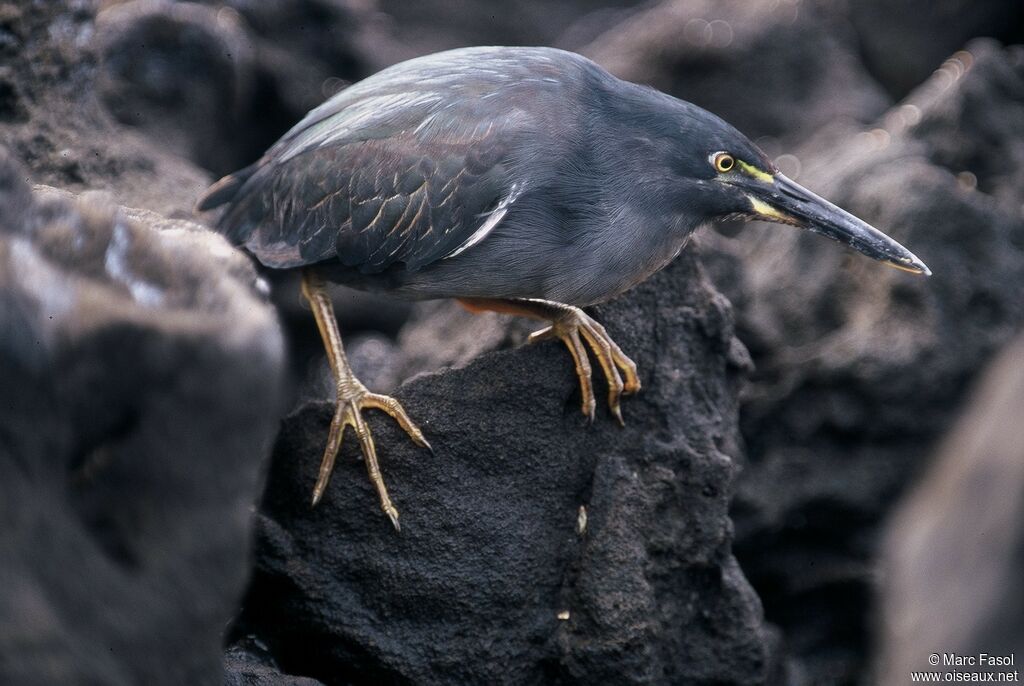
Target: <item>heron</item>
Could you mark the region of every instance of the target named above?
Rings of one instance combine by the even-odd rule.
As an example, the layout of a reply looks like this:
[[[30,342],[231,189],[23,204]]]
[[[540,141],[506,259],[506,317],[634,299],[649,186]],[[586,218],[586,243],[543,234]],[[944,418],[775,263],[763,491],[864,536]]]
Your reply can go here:
[[[754,143],[717,115],[652,88],[622,80],[581,55],[552,48],[474,47],[441,52],[399,63],[344,89],[307,114],[254,163],[215,182],[196,204],[201,212],[225,205],[215,227],[269,269],[301,270],[301,289],[319,328],[336,387],[336,405],[313,494],[314,506],[323,496],[347,427],[353,429],[384,512],[397,530],[400,516],[385,487],[373,438],[362,412],[375,408],[391,416],[417,445],[430,448],[426,437],[395,398],[369,391],[355,376],[347,360],[327,287],[331,283],[413,299],[455,298],[474,311],[499,311],[547,322],[530,340],[558,338],[567,346],[580,384],[582,412],[592,420],[596,409],[591,355],[607,381],[607,405],[621,424],[621,397],[641,390],[637,367],[583,307],[606,301],[645,280],[674,259],[699,227],[723,219],[765,220],[809,230],[845,244],[870,258],[914,274],[931,274],[926,264],[892,238],[786,177]]]

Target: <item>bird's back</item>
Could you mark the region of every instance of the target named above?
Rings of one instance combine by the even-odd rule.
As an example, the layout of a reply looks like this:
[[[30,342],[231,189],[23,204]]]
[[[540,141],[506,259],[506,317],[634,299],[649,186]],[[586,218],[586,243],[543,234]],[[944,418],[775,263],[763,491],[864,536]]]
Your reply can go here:
[[[594,64],[575,54],[547,48],[467,48],[409,60],[345,89],[315,109],[287,133],[255,164],[221,180],[200,200],[199,209],[229,205],[217,224],[219,229],[270,267],[289,268],[336,260],[363,273],[376,273],[398,263],[411,271],[454,254],[498,224],[510,205],[533,184],[544,182],[537,174],[551,165],[537,162],[575,134],[573,122],[587,80],[603,74]]]

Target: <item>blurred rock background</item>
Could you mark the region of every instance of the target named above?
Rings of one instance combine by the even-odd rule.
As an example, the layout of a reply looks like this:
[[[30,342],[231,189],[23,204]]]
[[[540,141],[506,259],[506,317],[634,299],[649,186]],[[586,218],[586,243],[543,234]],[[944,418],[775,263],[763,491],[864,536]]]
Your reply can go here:
[[[209,181],[252,160],[310,108],[354,80],[407,57],[472,44],[546,44],[583,52],[614,72],[710,108],[758,141],[784,172],[910,245],[936,273],[925,281],[883,267],[782,226],[718,226],[650,285],[599,310],[610,330],[640,363],[646,391],[626,404],[627,432],[600,421],[588,430],[577,425],[572,375],[557,345],[484,354],[520,343],[529,327],[499,316],[474,317],[442,303],[412,306],[340,290],[336,299],[351,358],[368,384],[397,392],[440,450],[433,458],[413,450],[387,423],[376,424],[386,474],[408,524],[399,539],[389,535],[352,451],[342,455],[327,501],[314,512],[304,506],[328,417],[320,343],[291,278],[265,273],[291,350],[287,361],[262,349],[263,367],[231,366],[230,328],[253,322],[240,314],[188,344],[211,351],[223,393],[211,420],[261,426],[250,447],[168,443],[171,455],[252,454],[224,513],[215,502],[241,464],[229,459],[180,482],[159,511],[187,502],[224,524],[221,544],[189,553],[203,521],[183,523],[178,541],[190,564],[161,568],[147,553],[152,534],[123,527],[134,507],[105,494],[127,484],[118,469],[91,475],[91,496],[53,490],[33,517],[17,504],[91,465],[95,445],[122,445],[126,429],[115,419],[92,424],[52,397],[82,397],[82,386],[52,378],[41,384],[31,335],[3,333],[5,402],[26,384],[42,390],[1,411],[4,510],[3,588],[0,646],[0,682],[51,683],[58,664],[62,683],[132,683],[147,661],[65,659],[91,650],[75,637],[90,629],[98,644],[123,644],[125,632],[75,605],[75,591],[115,596],[143,618],[160,612],[179,642],[142,632],[133,650],[189,665],[190,683],[218,683],[223,675],[209,660],[217,627],[226,626],[228,683],[601,683],[828,684],[905,683],[926,652],[1020,650],[1021,528],[1019,343],[1024,309],[1024,4],[1002,0],[664,0],[653,2],[293,0],[0,2],[0,143],[3,147],[0,260],[13,249],[48,255],[36,239],[70,225],[98,246],[87,256],[48,256],[60,288],[81,293],[77,272],[99,282],[121,216],[142,236],[160,236],[191,216],[191,204]],[[219,272],[202,258],[168,252],[164,239],[138,239],[158,256],[131,263],[146,283],[159,283],[192,316],[234,305],[194,297],[205,289],[246,294],[267,338],[278,330],[246,264]],[[55,526],[73,541],[94,535],[99,568],[66,585],[38,570],[75,564],[22,536],[32,521]],[[44,331],[50,310],[9,271],[0,273],[3,331]],[[63,358],[119,379],[123,354],[89,348],[70,318],[60,325]],[[259,461],[272,452],[269,486],[256,521],[255,576],[237,614],[250,525],[240,513],[260,496]],[[48,414],[70,427],[53,464],[27,436],[28,417]],[[166,604],[139,602],[103,564],[123,565],[128,545],[141,595],[176,587]],[[116,331],[150,326],[130,313],[147,291],[130,289],[111,320]],[[269,382],[284,367],[290,413],[271,452],[281,389]],[[34,197],[25,180],[77,193],[100,190],[75,202]],[[180,262],[216,284],[166,282],[163,264]],[[204,577],[224,580],[209,598],[181,580],[199,561]],[[934,629],[976,597],[956,632]],[[205,612],[174,614],[189,597]],[[39,621],[26,651],[25,617]],[[70,604],[33,601],[56,593]],[[581,504],[591,524],[578,531]],[[171,408],[190,397],[169,392]],[[664,324],[654,333],[641,314]],[[133,493],[149,509],[153,494]]]

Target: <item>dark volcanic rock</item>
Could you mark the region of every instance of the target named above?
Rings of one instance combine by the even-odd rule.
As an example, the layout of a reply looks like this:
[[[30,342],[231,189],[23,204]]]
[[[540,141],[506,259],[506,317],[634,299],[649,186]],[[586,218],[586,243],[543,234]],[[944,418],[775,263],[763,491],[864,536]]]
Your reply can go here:
[[[243,646],[234,646],[225,653],[225,673],[224,686],[320,686],[321,682],[305,677],[299,677],[283,674],[264,648],[248,649]]]
[[[1024,655],[1024,585],[1021,574],[1024,563],[1024,450],[1020,420],[1024,402],[1024,338],[1018,337],[991,365],[967,409],[945,441],[929,473],[900,508],[887,527],[881,602],[884,622],[877,644],[880,651],[879,684],[906,684],[910,670],[933,670],[926,657],[936,652],[972,656],[984,653],[995,656]],[[962,672],[1019,671],[1019,664],[996,667],[984,665],[953,670]]]
[[[256,81],[253,49],[244,24],[235,13],[191,3],[171,3],[158,0],[136,0],[102,10],[97,17],[97,41],[101,64],[97,85],[103,102],[120,122],[130,125],[173,152],[221,175],[250,163],[260,151],[240,150],[239,140],[252,138],[254,125],[267,123],[265,117],[252,117],[250,113]]]
[[[701,106],[721,116],[750,137],[788,137],[795,141],[838,117],[867,122],[881,114],[890,101],[857,62],[855,37],[845,24],[823,8],[792,0],[669,0],[640,11],[581,50],[621,78],[648,84]],[[769,154],[777,154],[771,141],[763,141]]]
[[[211,0],[203,2],[169,2],[165,0],[114,0],[99,14],[97,43],[102,65],[100,84],[104,102],[119,121],[137,128],[158,143],[221,175],[251,163],[297,120],[339,89],[387,65],[374,56],[391,43],[386,25],[372,0]]]
[[[380,10],[387,15],[394,40],[372,51],[391,63],[442,50],[473,45],[562,45],[563,33],[588,14],[601,15],[610,12],[615,15],[622,8],[635,4],[634,0],[565,0],[555,3],[544,0],[520,0],[500,8],[491,0],[419,0],[412,2],[401,0],[378,0]],[[575,43],[564,47],[573,48],[578,47]]]
[[[1024,323],[1024,213],[1024,195],[1017,177],[1024,136],[1020,97],[1024,92],[1024,61],[1019,48],[1004,50],[990,42],[977,42],[871,130],[827,132],[800,154],[805,166],[800,181],[904,242],[932,268],[930,280],[887,269],[819,237],[785,227],[749,227],[732,239],[710,236],[730,256],[715,265],[722,289],[739,304],[737,328],[758,367],[744,404],[742,426],[750,463],[740,480],[735,509],[738,558],[764,600],[767,618],[783,626],[787,643],[806,663],[815,683],[852,683],[858,680],[868,646],[868,612],[878,526],[907,483],[917,475],[963,399],[964,391],[979,369]],[[1001,162],[981,153],[999,149]]]
[[[1012,46],[1003,50],[993,41],[977,40],[946,60],[931,79],[908,99],[908,107],[898,108],[893,114],[894,119],[915,122],[910,131],[913,138],[922,142],[932,163],[956,173],[962,186],[969,189],[976,188],[1010,209],[1019,208],[1024,191],[1024,101],[1024,46]],[[962,78],[967,70],[971,70],[970,78]]]
[[[213,684],[222,681],[221,636],[247,581],[252,506],[260,487],[261,457],[268,452],[279,404],[282,341],[276,321],[249,263],[220,237],[188,222],[167,220],[144,211],[121,211],[95,194],[74,202],[59,194],[32,197],[18,168],[2,156],[0,166],[0,516],[0,684]]]
[[[265,78],[262,106],[266,106],[268,98],[277,98],[292,123],[348,82],[367,76],[385,65],[374,60],[372,54],[391,41],[382,18],[378,13],[375,0],[205,0],[205,4],[233,9],[244,18],[252,29],[261,79]]]
[[[847,11],[857,33],[865,64],[894,97],[902,97],[928,77],[946,57],[975,37],[986,36],[1009,42],[1024,41],[1024,3],[1004,0],[855,0],[846,2]],[[832,4],[827,0],[823,4]]]
[[[639,365],[645,389],[625,402],[626,428],[618,427],[603,408],[592,427],[580,416],[577,385],[567,351],[555,342],[484,355],[464,368],[425,375],[403,385],[396,394],[425,431],[436,452],[417,449],[388,419],[371,418],[386,478],[402,515],[401,535],[383,518],[351,440],[346,442],[324,501],[313,510],[308,503],[332,410],[326,402],[302,405],[284,421],[259,519],[257,570],[239,628],[264,640],[287,672],[312,676],[327,683],[629,683],[754,684],[767,682],[774,671],[774,641],[762,624],[760,605],[730,553],[731,525],[726,515],[735,465],[737,386],[749,359],[732,333],[730,307],[707,283],[695,258],[688,253],[662,274],[596,313]]]

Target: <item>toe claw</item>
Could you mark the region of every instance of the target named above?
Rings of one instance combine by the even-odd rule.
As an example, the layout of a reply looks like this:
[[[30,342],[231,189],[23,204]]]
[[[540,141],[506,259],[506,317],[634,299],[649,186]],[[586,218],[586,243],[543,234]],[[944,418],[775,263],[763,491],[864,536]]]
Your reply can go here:
[[[330,474],[333,468],[333,460],[332,458],[326,468],[322,464],[313,492],[311,507],[315,507],[322,499],[329,481]],[[325,460],[326,463],[326,455]]]
[[[332,422],[327,445],[312,499],[313,506],[320,502],[325,492],[336,456],[340,448],[345,428],[351,426],[360,444],[361,452],[372,484],[377,492],[381,507],[397,531],[400,531],[398,512],[390,500],[381,472],[371,431],[361,413],[367,409],[379,409],[392,417],[417,445],[433,450],[420,429],[413,423],[397,400],[389,396],[370,393],[353,378],[344,386],[338,385],[338,405]]]
[[[399,522],[399,516],[397,510],[393,508],[389,510],[385,510],[385,513],[388,517],[396,531],[400,533],[401,529]]]
[[[413,425],[414,432],[407,432],[414,443],[421,447],[425,448],[433,452],[433,450],[426,438],[418,428]]]
[[[326,444],[313,493],[311,507],[315,507],[322,498],[330,478],[336,458],[341,446],[347,424],[347,407],[343,404],[339,404],[332,419]]]
[[[616,419],[620,426],[626,426],[621,412],[621,408],[619,405],[611,406],[611,411],[613,415]]]

